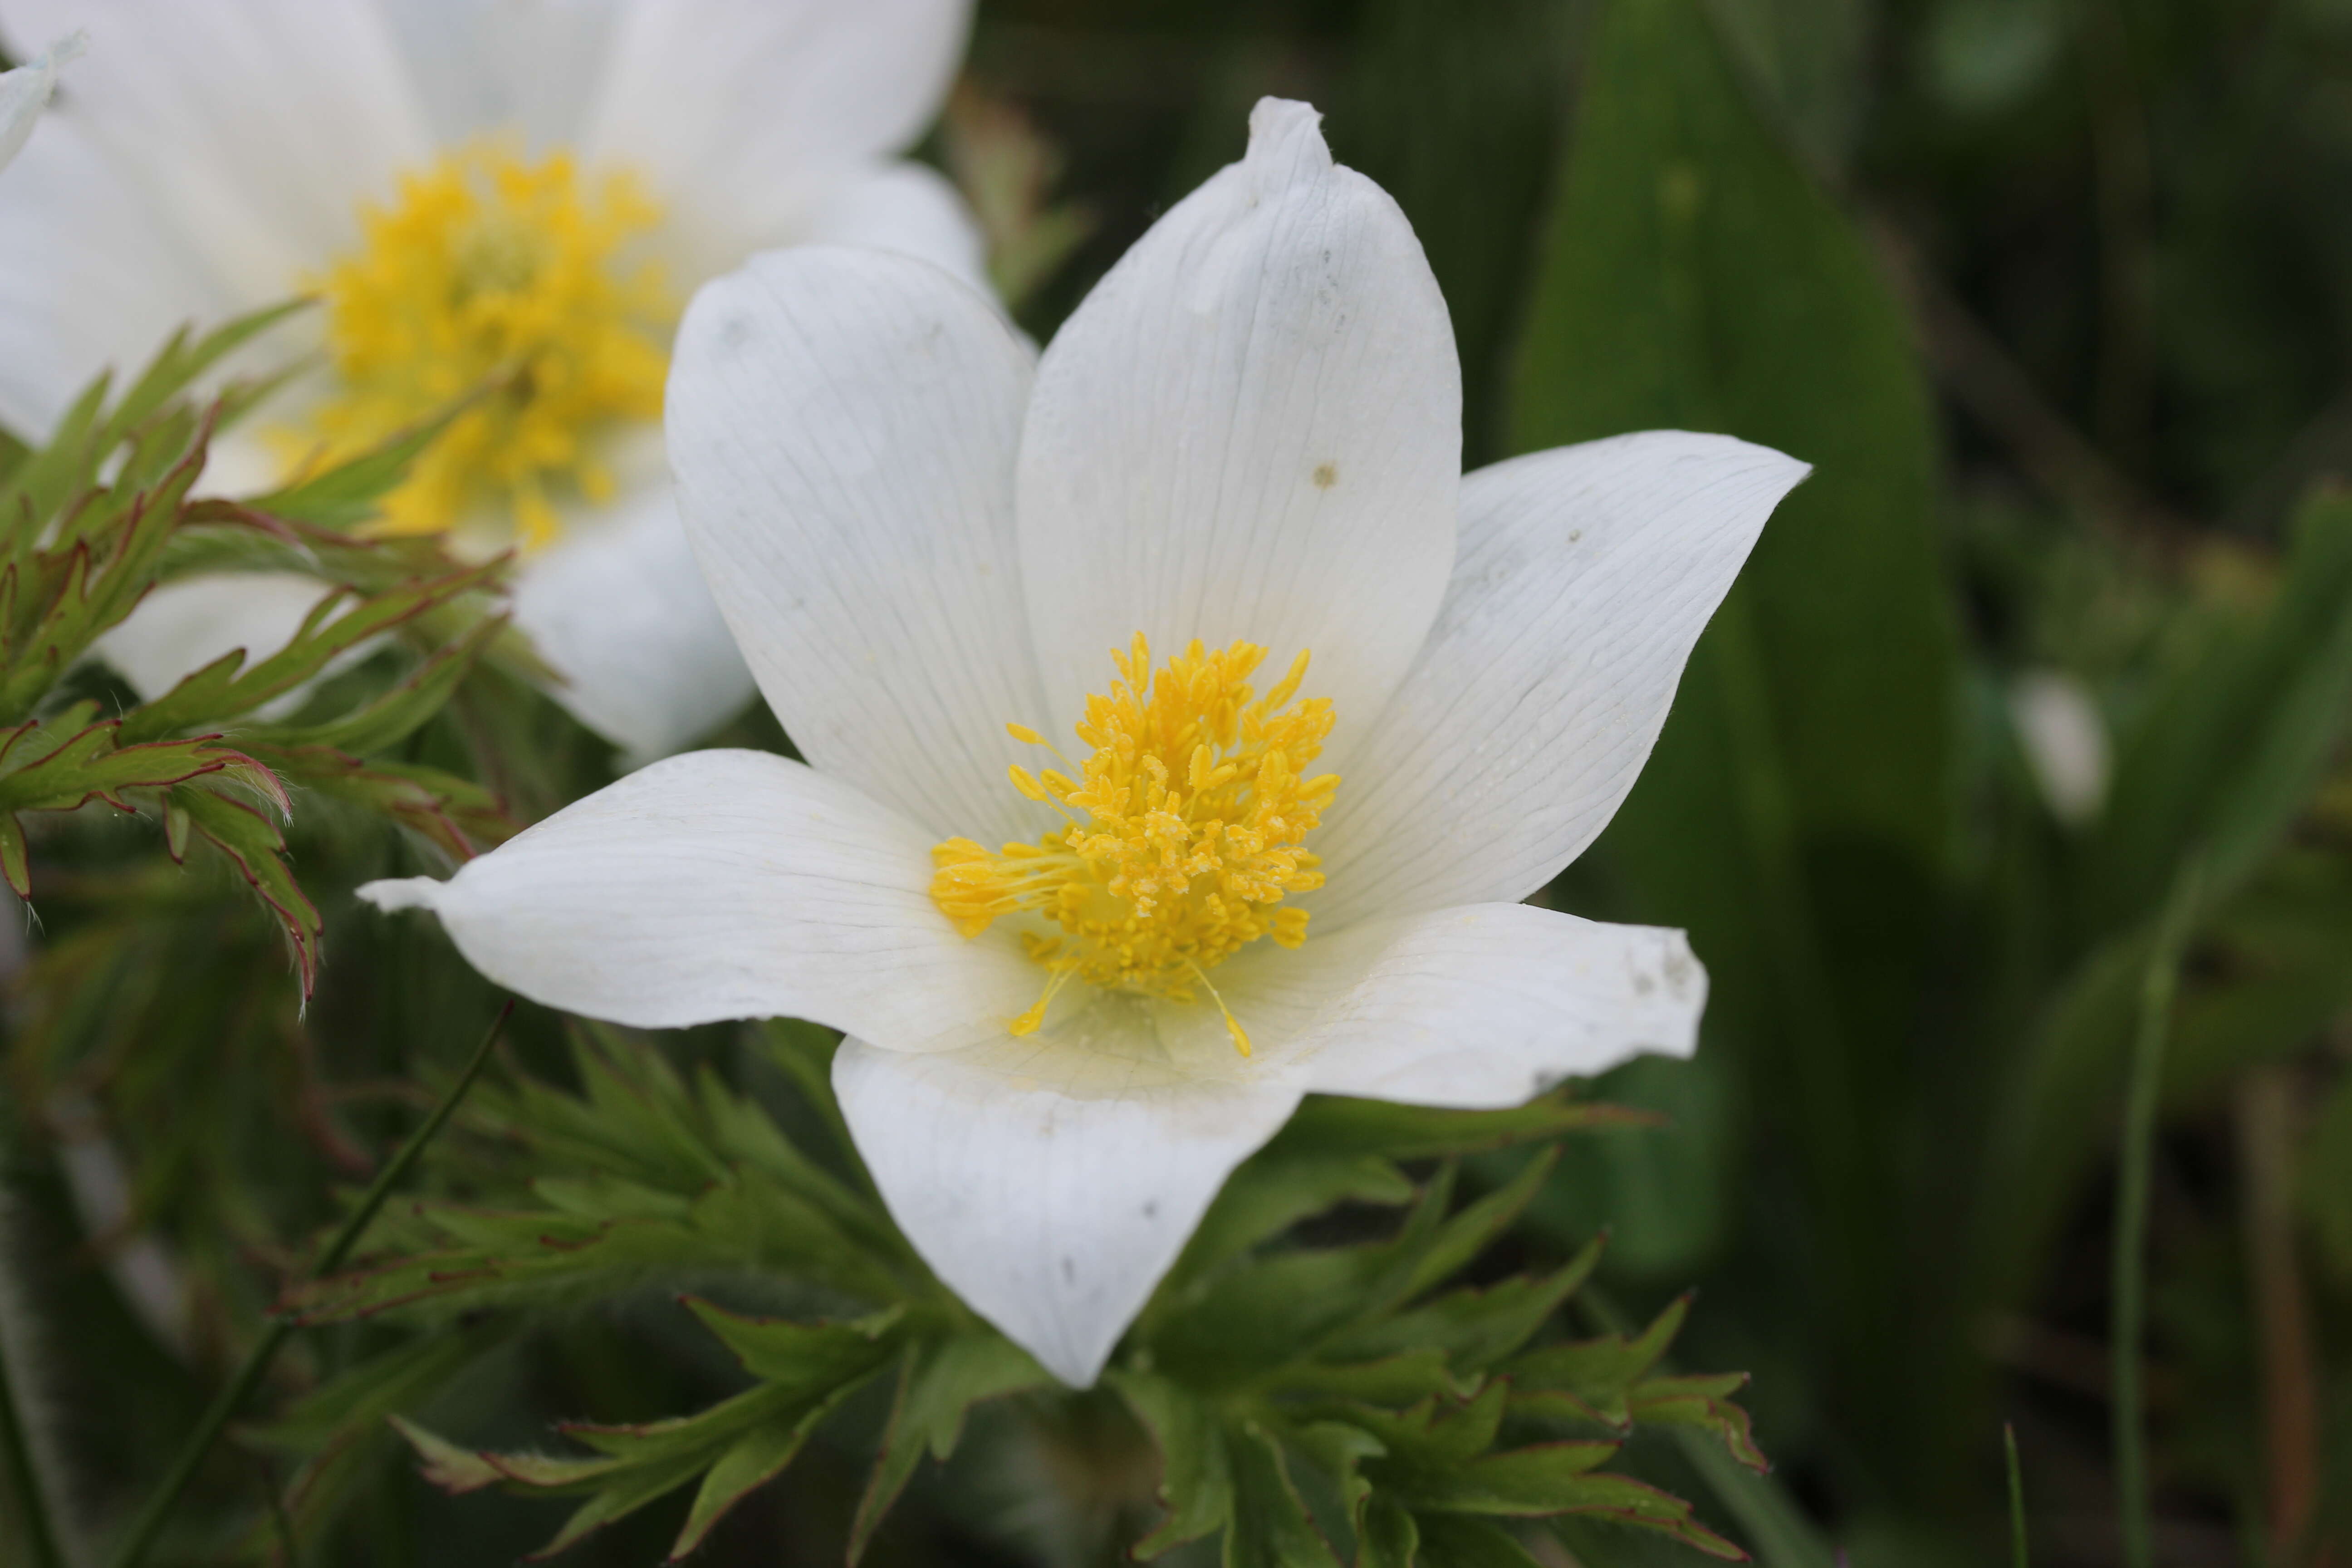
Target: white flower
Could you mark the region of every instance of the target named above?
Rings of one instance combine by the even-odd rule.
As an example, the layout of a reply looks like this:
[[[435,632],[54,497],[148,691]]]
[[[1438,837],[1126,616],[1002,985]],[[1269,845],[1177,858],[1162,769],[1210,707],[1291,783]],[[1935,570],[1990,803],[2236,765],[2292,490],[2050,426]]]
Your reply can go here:
[[[704,289],[685,319],[671,390],[671,448],[701,562],[769,700],[813,766],[740,751],[674,757],[562,812],[443,881],[378,882],[362,891],[383,908],[428,907],[482,972],[546,1004],[645,1027],[784,1014],[845,1029],[835,1086],[884,1199],[919,1252],[975,1308],[1073,1384],[1091,1380],[1234,1165],[1276,1131],[1307,1090],[1459,1107],[1502,1107],[1642,1051],[1691,1051],[1706,984],[1679,931],[1605,925],[1526,905],[1609,821],[1653,746],[1691,646],[1802,464],[1726,437],[1655,431],[1538,454],[1460,476],[1459,374],[1444,301],[1402,214],[1371,182],[1332,163],[1311,109],[1268,99],[1254,113],[1248,154],[1165,216],[1037,356],[974,291],[919,261],[830,247],[770,256]],[[1239,689],[1254,648],[1271,650],[1255,693]],[[1150,639],[1150,701],[1129,643]]]
[[[81,53],[86,40],[79,34],[68,37],[23,67],[0,73],[0,169],[5,169],[26,145],[35,122],[49,100],[57,80],[58,68]]]
[[[740,707],[753,689],[681,534],[656,424],[672,321],[694,287],[761,250],[813,240],[889,246],[978,277],[978,232],[943,179],[893,156],[933,118],[961,48],[971,0],[0,0],[0,36],[13,48],[84,25],[98,48],[0,192],[0,424],[40,437],[100,367],[136,368],[177,325],[215,322],[309,289],[325,299],[305,325],[326,365],[218,448],[207,489],[229,494],[271,489],[290,468],[404,427],[500,372],[521,368],[439,444],[394,506],[399,527],[455,530],[468,552],[525,543],[515,614],[566,681],[555,695],[637,758],[673,751]],[[246,574],[183,581],[155,594],[100,650],[147,697],[235,646],[261,656],[283,645],[323,589],[303,577]]]
[[[2095,820],[2105,808],[2112,771],[2107,729],[2094,695],[2079,679],[2058,669],[2036,669],[2019,676],[2007,693],[2010,713],[2032,774],[2053,816],[2069,827],[2081,827]]]

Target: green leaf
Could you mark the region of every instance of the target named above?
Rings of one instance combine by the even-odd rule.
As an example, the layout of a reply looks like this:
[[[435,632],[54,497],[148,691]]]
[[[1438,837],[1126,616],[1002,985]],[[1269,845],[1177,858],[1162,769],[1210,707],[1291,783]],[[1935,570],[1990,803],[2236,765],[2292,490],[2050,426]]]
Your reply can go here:
[[[1202,1538],[1226,1527],[1234,1516],[1236,1486],[1225,1433],[1215,1411],[1174,1383],[1151,1373],[1127,1369],[1107,1372],[1105,1380],[1121,1395],[1152,1436],[1163,1459],[1159,1495],[1168,1512],[1159,1526],[1134,1547],[1135,1557],[1148,1561],[1186,1542]]]
[[[1339,1568],[1338,1559],[1309,1515],[1290,1479],[1279,1446],[1254,1423],[1245,1422],[1229,1431],[1227,1448],[1233,1468],[1234,1509],[1225,1533],[1223,1561],[1224,1568]]]
[[[1412,1202],[1417,1189],[1390,1161],[1373,1155],[1300,1150],[1263,1152],[1244,1163],[1227,1180],[1160,1288],[1171,1300],[1182,1298],[1195,1281],[1251,1247],[1346,1201],[1395,1205]]]
[[[1592,1340],[1551,1345],[1517,1358],[1507,1369],[1515,1392],[1515,1403],[1535,1414],[1554,1410],[1574,1417],[1595,1419],[1622,1430],[1633,1422],[1631,1401],[1635,1389],[1664,1357],[1686,1320],[1690,1297],[1677,1299],[1639,1336],[1608,1333]]]
[[[1280,1160],[1294,1155],[1360,1155],[1399,1160],[1439,1158],[1470,1153],[1581,1131],[1656,1124],[1654,1116],[1613,1106],[1576,1101],[1561,1091],[1506,1110],[1442,1110],[1371,1100],[1309,1096],[1260,1157]]]
[[[957,1447],[969,1409],[975,1404],[1034,1388],[1052,1386],[1052,1378],[1024,1352],[992,1331],[981,1329],[914,1346],[905,1355],[896,1400],[881,1449],[852,1525],[848,1557],[856,1564],[926,1451],[937,1461],[945,1461]]]
[[[1401,1504],[1383,1495],[1371,1495],[1358,1527],[1357,1568],[1412,1568],[1423,1540],[1413,1515]],[[1436,1557],[1437,1547],[1433,1545],[1432,1561],[1462,1562],[1465,1568],[1475,1568],[1476,1558]]]
[[[876,1370],[888,1359],[896,1347],[894,1333],[904,1315],[898,1307],[856,1321],[803,1323],[782,1319],[754,1319],[737,1316],[699,1299],[687,1298],[685,1304],[741,1362],[746,1371],[768,1384],[795,1391],[829,1386],[851,1376]]]
[[[323,922],[285,861],[285,841],[279,829],[260,813],[197,783],[172,787],[165,810],[184,824],[173,833],[174,842],[182,842],[190,829],[227,858],[278,924],[290,944],[303,995],[309,995],[314,985]]]
[[[341,588],[326,592],[286,647],[245,670],[242,650],[226,655],[184,679],[166,694],[135,710],[124,720],[125,734],[131,739],[153,738],[197,724],[215,723],[246,713],[317,677],[333,658],[439,605],[486,587],[502,568],[496,561],[425,579],[412,579],[364,598]]]
[[[706,1474],[667,1560],[677,1563],[699,1546],[728,1510],[754,1490],[772,1480],[788,1466],[842,1395],[837,1394],[808,1409],[796,1422],[770,1424],[749,1432],[714,1463]]]
[[[321,472],[244,502],[250,510],[268,516],[336,530],[348,530],[374,517],[383,498],[404,481],[414,462],[450,423],[467,410],[479,394],[458,400],[440,414]]]
[[[1601,1256],[1602,1244],[1596,1238],[1568,1265],[1548,1278],[1516,1277],[1484,1289],[1468,1289],[1453,1291],[1418,1308],[1356,1330],[1324,1346],[1324,1355],[1337,1362],[1402,1354],[1417,1347],[1464,1373],[1483,1372],[1520,1347],[1590,1276]]]
[[[1627,1398],[1627,1410],[1636,1426],[1677,1426],[1692,1427],[1715,1435],[1736,1460],[1759,1475],[1769,1473],[1770,1464],[1754,1440],[1751,1420],[1745,1409],[1730,1402],[1730,1395],[1745,1386],[1749,1379],[1745,1373],[1650,1379],[1636,1386]]]
[[[1958,665],[1954,618],[1937,561],[1935,423],[1908,324],[1860,229],[1809,177],[1755,106],[1697,0],[1609,0],[1595,28],[1519,360],[1514,446],[1523,451],[1656,427],[1726,432],[1813,463],[1814,477],[1782,503],[1689,663],[1665,728],[1636,788],[1593,853],[1596,869],[1623,901],[1612,916],[1684,927],[1710,970],[1709,1047],[1734,1054],[1758,1114],[1797,1158],[1821,1342],[1853,1370],[1859,1442],[1916,1453],[1900,1276],[1885,1250],[1904,1234],[1896,1205],[1915,1153],[1879,1107],[1902,1101],[1912,1057],[1887,1045],[1910,1037],[1956,841]]]
[[[1423,1554],[1423,1561],[1433,1568],[1441,1563],[1446,1568],[1534,1568],[1536,1562],[1512,1535],[1499,1527],[1477,1519],[1435,1514],[1417,1520],[1417,1534]]]
[[[2226,900],[2264,859],[2308,804],[2352,719],[2352,493],[2328,488],[2310,495],[2296,515],[2284,575],[2273,603],[2255,627],[2188,667],[2147,705],[2138,721],[2118,740],[2113,787],[2083,883],[2105,930],[2137,922],[2159,901],[2187,854],[2200,851],[2214,903]]]

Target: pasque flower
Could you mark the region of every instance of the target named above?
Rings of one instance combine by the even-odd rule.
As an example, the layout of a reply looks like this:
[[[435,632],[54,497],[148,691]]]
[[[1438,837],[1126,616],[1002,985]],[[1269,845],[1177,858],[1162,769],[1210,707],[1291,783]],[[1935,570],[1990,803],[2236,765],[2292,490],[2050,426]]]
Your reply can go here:
[[[1530,455],[1461,476],[1458,367],[1444,301],[1405,218],[1377,185],[1332,162],[1311,109],[1268,99],[1253,114],[1248,154],[1164,216],[1085,301],[1041,358],[967,285],[920,261],[838,247],[772,254],[702,290],[685,318],[670,388],[669,437],[689,532],[760,685],[808,763],[738,751],[673,757],[563,811],[457,873],[362,889],[383,908],[428,907],[482,972],[547,1004],[641,1026],[785,1014],[843,1028],[834,1082],[860,1150],[909,1240],[970,1303],[1074,1384],[1090,1381],[1228,1174],[1311,1090],[1452,1107],[1502,1107],[1642,1051],[1692,1050],[1706,981],[1679,931],[1597,923],[1527,904],[1609,821],[1654,743],[1689,649],[1802,464],[1727,437],[1658,431]]]
[[[53,94],[59,67],[80,52],[84,40],[75,34],[22,67],[0,73],[0,168],[5,168],[16,157],[29,138],[33,124]]]
[[[889,246],[977,276],[977,232],[943,179],[892,156],[933,117],[961,47],[968,0],[0,0],[0,40],[17,50],[83,25],[97,47],[0,189],[0,424],[40,437],[100,367],[136,368],[174,326],[217,321],[307,290],[321,300],[304,325],[320,366],[215,448],[208,489],[247,493],[373,443],[478,393],[389,503],[389,528],[451,532],[467,551],[522,547],[515,616],[564,680],[555,692],[587,723],[640,757],[677,749],[748,700],[753,688],[680,532],[657,425],[677,309],[697,285],[763,249],[816,239]],[[262,656],[288,639],[323,589],[299,575],[246,574],[195,578],[157,590],[100,649],[146,696],[236,646]]]

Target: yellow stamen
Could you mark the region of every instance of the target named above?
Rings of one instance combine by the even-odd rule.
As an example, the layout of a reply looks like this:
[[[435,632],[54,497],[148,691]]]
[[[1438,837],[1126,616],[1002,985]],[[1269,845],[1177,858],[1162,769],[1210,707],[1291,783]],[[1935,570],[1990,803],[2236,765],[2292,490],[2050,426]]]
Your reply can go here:
[[[1274,689],[1258,698],[1248,682],[1267,651],[1244,641],[1211,653],[1198,640],[1156,672],[1141,634],[1112,657],[1120,675],[1107,696],[1090,696],[1076,734],[1092,750],[1075,780],[1051,769],[1038,775],[1014,763],[1007,776],[1023,795],[1065,808],[1070,823],[1034,843],[1007,843],[995,854],[965,837],[935,846],[932,897],[965,936],[977,936],[1000,918],[1029,914],[1052,929],[1024,931],[1024,951],[1053,975],[1037,1003],[1009,1025],[1016,1036],[1034,1031],[1061,986],[1073,975],[1104,988],[1189,1004],[1202,990],[1215,1002],[1238,1053],[1250,1055],[1249,1037],[1206,972],[1261,936],[1291,949],[1304,942],[1309,914],[1281,900],[1322,885],[1318,858],[1302,847],[1340,782],[1334,774],[1302,779],[1299,768],[1318,756],[1334,720],[1328,699],[1293,702],[1308,666],[1303,651]],[[1006,732],[1025,744],[1049,744],[1034,729],[1008,723]]]
[[[564,154],[530,164],[495,142],[461,148],[403,180],[393,204],[362,211],[362,244],[312,283],[325,300],[329,357],[340,386],[300,430],[281,433],[281,443],[310,467],[341,459],[429,419],[471,394],[476,399],[425,450],[383,507],[383,532],[438,532],[476,515],[502,516],[528,549],[555,537],[559,498],[608,499],[615,482],[594,451],[600,438],[624,425],[659,418],[674,303],[652,264],[625,264],[625,252],[657,223],[659,213],[625,174],[587,183]]]

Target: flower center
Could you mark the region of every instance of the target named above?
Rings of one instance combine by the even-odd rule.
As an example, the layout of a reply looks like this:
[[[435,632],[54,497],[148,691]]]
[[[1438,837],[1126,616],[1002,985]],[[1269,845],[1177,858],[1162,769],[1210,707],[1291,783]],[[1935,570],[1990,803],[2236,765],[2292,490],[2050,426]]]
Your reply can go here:
[[[1066,824],[1034,843],[1010,843],[993,854],[966,837],[937,845],[931,896],[967,938],[977,936],[999,918],[1026,913],[1040,919],[1022,938],[1028,955],[1051,973],[1040,1000],[1009,1025],[1016,1037],[1038,1028],[1054,996],[1073,976],[1108,989],[1180,1002],[1193,1002],[1197,986],[1215,1000],[1237,1050],[1249,1054],[1249,1037],[1208,978],[1209,970],[1261,936],[1293,949],[1305,940],[1308,911],[1279,906],[1286,894],[1321,886],[1318,858],[1300,847],[1340,784],[1338,775],[1302,776],[1334,723],[1328,698],[1292,704],[1309,661],[1302,651],[1282,680],[1259,697],[1248,682],[1268,650],[1243,641],[1211,653],[1197,640],[1155,672],[1146,638],[1139,632],[1129,653],[1112,653],[1120,675],[1108,696],[1091,695],[1076,736],[1092,750],[1076,780],[1057,771],[1010,767],[1014,788],[1061,811]],[[1018,742],[1048,745],[1034,730],[1006,726]]]
[[[625,263],[624,251],[660,216],[631,176],[620,173],[589,184],[563,154],[528,163],[494,142],[464,147],[403,178],[394,204],[362,209],[362,244],[313,282],[326,307],[330,358],[340,386],[290,438],[309,464],[342,459],[472,399],[423,454],[384,506],[384,532],[437,532],[483,512],[511,523],[526,548],[548,542],[558,528],[551,494],[606,500],[615,483],[596,455],[597,438],[623,424],[659,418],[674,307],[656,266]]]

